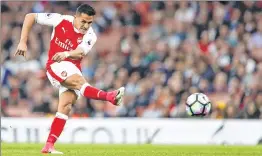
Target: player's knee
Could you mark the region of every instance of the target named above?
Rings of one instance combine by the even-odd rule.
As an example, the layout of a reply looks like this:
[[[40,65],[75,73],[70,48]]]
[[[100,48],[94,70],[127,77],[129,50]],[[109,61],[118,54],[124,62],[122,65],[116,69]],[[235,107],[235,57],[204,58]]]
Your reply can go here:
[[[74,101],[66,101],[68,102],[61,103],[58,108],[58,112],[60,112],[64,114],[69,115],[70,112],[72,108],[73,102]]]
[[[67,100],[63,100],[65,99],[61,100],[60,104],[59,102],[58,111],[63,113],[67,115],[69,115],[70,112],[72,108],[73,103],[75,102],[74,98],[68,98]]]
[[[60,95],[59,99],[58,112],[68,115],[69,115],[70,112],[72,108],[72,106],[75,102],[77,100],[77,96],[73,90],[68,90],[66,91],[61,94]]]
[[[66,112],[67,111],[69,115],[70,110],[71,111],[73,103],[72,105],[72,103],[68,103],[64,108]]]

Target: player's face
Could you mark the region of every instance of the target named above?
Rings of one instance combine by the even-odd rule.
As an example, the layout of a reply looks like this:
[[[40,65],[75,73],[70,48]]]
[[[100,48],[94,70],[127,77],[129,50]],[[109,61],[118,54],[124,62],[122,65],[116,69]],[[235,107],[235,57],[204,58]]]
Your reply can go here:
[[[78,29],[80,33],[85,34],[93,22],[93,16],[90,16],[86,14],[82,13],[80,14],[76,14],[75,17],[75,27]]]

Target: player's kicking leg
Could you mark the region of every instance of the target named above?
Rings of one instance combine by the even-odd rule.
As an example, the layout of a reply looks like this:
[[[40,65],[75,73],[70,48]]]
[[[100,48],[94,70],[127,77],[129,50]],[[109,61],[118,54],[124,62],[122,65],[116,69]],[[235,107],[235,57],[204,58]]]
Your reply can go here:
[[[87,98],[92,99],[107,101],[111,102],[113,104],[118,106],[121,105],[123,100],[122,99],[124,95],[125,88],[123,87],[122,87],[117,90],[115,90],[110,92],[106,92],[102,90],[96,88],[87,83],[83,76],[82,76],[78,74],[74,74],[70,76],[65,80],[61,84],[67,88],[76,90],[80,90],[81,95]]]
[[[55,150],[54,145],[61,133],[62,132],[66,122],[68,118],[69,112],[71,111],[72,105],[76,100],[77,98],[77,96],[75,92],[71,90],[68,90],[60,94],[59,98],[58,111],[52,123],[50,133],[49,133],[47,141],[44,147],[41,152],[43,153],[58,154],[63,154],[62,152],[58,151]]]

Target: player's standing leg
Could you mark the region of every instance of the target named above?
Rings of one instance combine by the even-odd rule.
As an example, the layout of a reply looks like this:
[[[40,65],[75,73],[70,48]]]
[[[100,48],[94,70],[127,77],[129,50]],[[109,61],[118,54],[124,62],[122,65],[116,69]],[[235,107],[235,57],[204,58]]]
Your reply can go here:
[[[63,154],[64,153],[55,150],[54,147],[55,142],[56,142],[63,130],[67,120],[73,104],[77,100],[77,96],[74,91],[70,90],[68,90],[60,94],[59,99],[58,110],[54,119],[52,123],[50,132],[47,139],[46,144],[42,150],[41,152],[44,153]]]

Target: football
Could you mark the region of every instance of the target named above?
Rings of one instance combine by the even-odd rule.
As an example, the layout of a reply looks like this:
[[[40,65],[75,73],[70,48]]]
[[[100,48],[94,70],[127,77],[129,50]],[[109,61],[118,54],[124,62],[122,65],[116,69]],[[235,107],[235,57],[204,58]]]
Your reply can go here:
[[[210,113],[211,107],[211,103],[209,99],[205,94],[201,93],[193,93],[195,94],[191,94],[187,99],[186,104],[186,110],[188,115],[193,116],[205,116]]]

